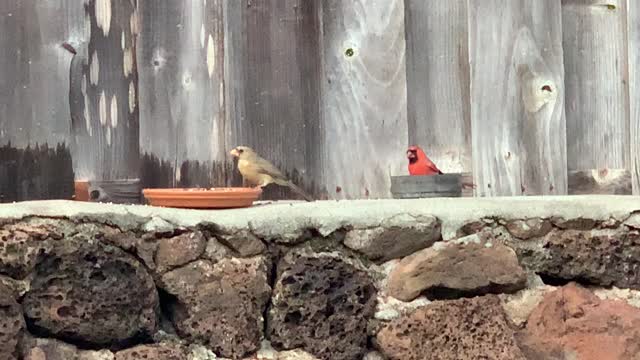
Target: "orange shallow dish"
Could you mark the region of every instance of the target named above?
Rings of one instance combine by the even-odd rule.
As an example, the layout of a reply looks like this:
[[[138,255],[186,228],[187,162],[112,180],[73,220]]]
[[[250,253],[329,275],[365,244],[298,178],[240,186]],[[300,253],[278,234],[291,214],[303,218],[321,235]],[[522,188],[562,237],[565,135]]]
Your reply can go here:
[[[203,189],[199,188],[179,189],[144,189],[143,194],[152,206],[184,208],[198,208],[202,209],[225,208],[242,208],[252,206],[253,202],[258,199],[262,192],[261,188],[247,188],[237,187],[235,188],[219,188]]]

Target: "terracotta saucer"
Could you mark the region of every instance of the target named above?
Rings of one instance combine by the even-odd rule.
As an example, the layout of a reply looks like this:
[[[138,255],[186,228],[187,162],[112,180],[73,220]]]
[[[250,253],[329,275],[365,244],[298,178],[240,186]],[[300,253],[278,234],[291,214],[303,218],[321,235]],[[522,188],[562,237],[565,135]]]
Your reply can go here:
[[[242,208],[252,206],[253,202],[258,199],[262,192],[261,188],[247,188],[237,187],[235,188],[212,188],[208,189],[200,188],[176,189],[167,188],[165,189],[144,189],[143,193],[148,202],[153,206],[184,208],[215,209],[213,208]]]

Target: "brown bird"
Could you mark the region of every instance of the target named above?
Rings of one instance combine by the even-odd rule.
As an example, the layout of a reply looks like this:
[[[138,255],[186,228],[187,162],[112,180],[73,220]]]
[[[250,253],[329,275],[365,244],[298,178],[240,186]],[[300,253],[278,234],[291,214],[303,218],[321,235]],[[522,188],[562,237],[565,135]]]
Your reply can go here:
[[[252,148],[245,146],[238,146],[231,150],[230,154],[238,159],[238,169],[245,181],[255,186],[264,187],[270,184],[276,184],[282,186],[288,187],[303,197],[307,201],[313,201],[314,199],[291,181],[287,179],[285,175],[271,163],[257,154]]]

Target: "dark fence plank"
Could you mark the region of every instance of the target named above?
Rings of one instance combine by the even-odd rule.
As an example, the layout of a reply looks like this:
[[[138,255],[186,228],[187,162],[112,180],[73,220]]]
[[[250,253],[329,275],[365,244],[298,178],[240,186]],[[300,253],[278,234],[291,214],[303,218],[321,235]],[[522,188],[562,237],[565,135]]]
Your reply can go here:
[[[142,30],[140,36],[139,53],[141,121],[141,146],[143,154],[143,172],[144,186],[157,187],[206,187],[226,185],[231,169],[225,139],[226,128],[224,74],[224,17],[222,0],[195,1],[169,0],[165,1],[145,1],[140,4]],[[152,178],[149,173],[164,171],[161,166],[170,166],[171,177],[162,176],[162,182]]]
[[[321,196],[323,191],[318,181],[322,174],[321,156],[323,149],[323,135],[320,122],[320,23],[318,13],[321,1],[290,0],[270,1],[240,0],[225,2],[226,58],[227,110],[229,147],[240,145],[250,146],[288,175],[292,180],[310,193]],[[297,198],[295,194],[283,189],[268,187],[263,194],[263,198]]]
[[[629,168],[629,108],[627,78],[626,1],[606,2],[591,0],[562,0],[563,29],[563,43],[565,58],[565,70],[567,129],[568,169],[574,171],[606,168],[615,169]]]
[[[563,98],[563,66],[561,9],[559,0],[520,0],[506,1],[488,0],[469,2],[470,29],[471,93],[471,111],[474,181],[477,185],[476,194],[482,196],[526,195],[541,194],[567,194],[567,184],[565,120]]]
[[[57,198],[70,198],[73,194],[73,172],[70,152],[71,142],[71,122],[68,96],[69,88],[69,66],[72,55],[61,46],[64,42],[75,42],[84,36],[83,8],[81,3],[71,0],[49,1],[25,0],[5,0],[0,2],[0,133],[0,202]]]
[[[406,0],[405,16],[407,51],[407,90],[409,137],[409,143],[420,145],[444,173],[454,172],[459,173],[472,171],[470,108],[470,90],[468,44],[468,17],[466,0],[433,1],[415,0]]]
[[[403,0],[353,1],[330,0],[323,2],[323,44],[324,64],[322,104],[324,139],[326,146],[323,165],[326,171],[324,180],[331,198],[370,198],[390,197],[390,176],[407,174],[405,152],[407,148],[407,128],[404,5]]]

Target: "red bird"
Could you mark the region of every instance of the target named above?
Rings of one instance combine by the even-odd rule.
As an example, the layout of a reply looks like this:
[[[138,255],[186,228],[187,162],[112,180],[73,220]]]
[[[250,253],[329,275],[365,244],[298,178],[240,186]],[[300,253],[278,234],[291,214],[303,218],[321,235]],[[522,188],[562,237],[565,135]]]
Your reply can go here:
[[[418,146],[410,146],[406,153],[409,163],[408,168],[410,175],[414,176],[417,175],[430,175],[443,174],[431,160],[427,156],[423,150]]]

